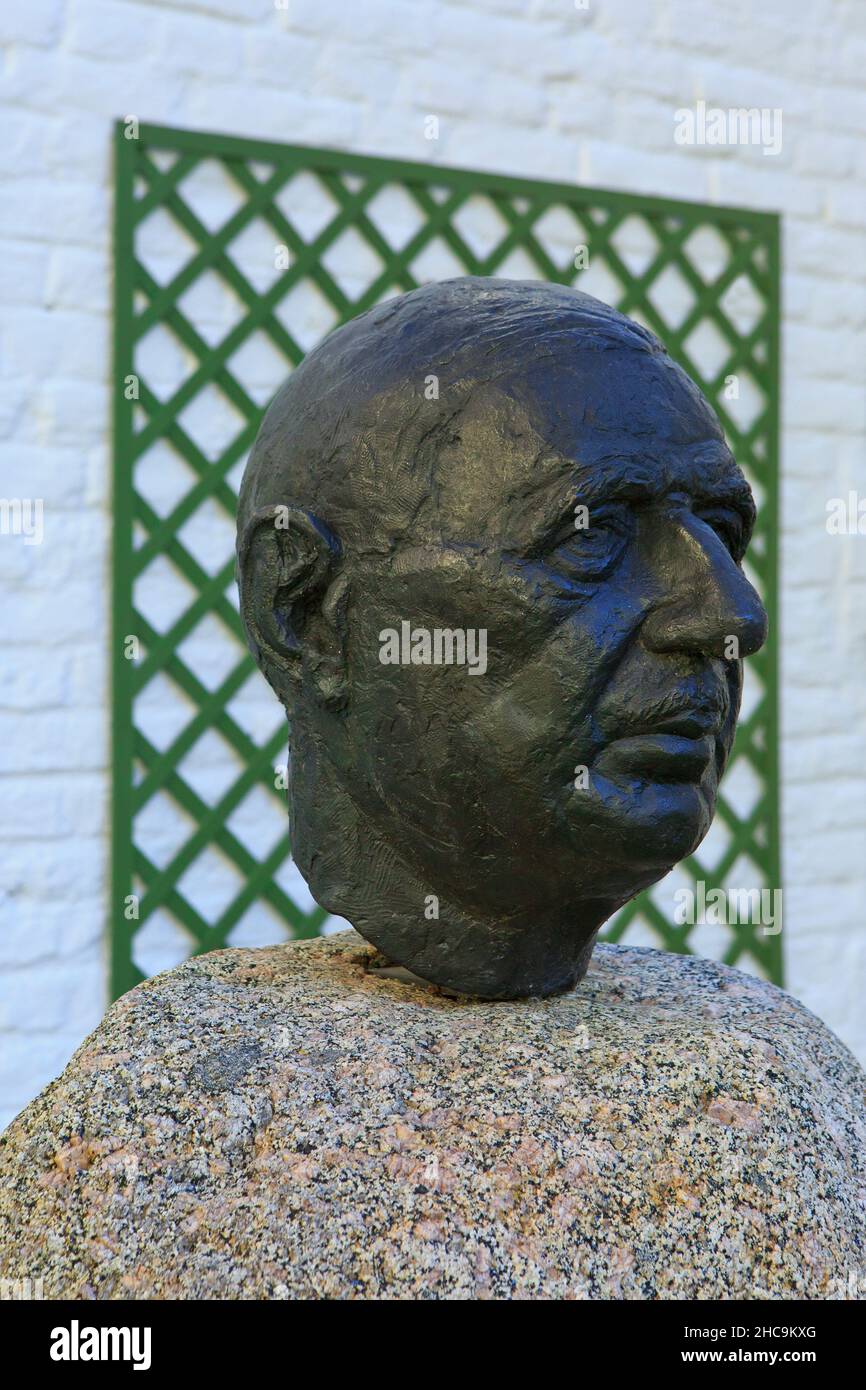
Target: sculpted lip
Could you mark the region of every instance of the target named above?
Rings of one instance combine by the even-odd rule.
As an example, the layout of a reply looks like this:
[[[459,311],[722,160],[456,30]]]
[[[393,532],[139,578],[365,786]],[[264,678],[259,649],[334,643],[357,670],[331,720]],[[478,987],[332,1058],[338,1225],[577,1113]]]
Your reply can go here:
[[[663,735],[672,735],[682,739],[699,740],[717,736],[721,730],[724,721],[719,714],[707,715],[693,711],[684,711],[679,713],[634,727],[623,737],[629,739],[644,736],[653,738]]]
[[[660,731],[655,733],[644,733],[615,740],[605,750],[602,756],[605,769],[624,771],[645,775],[653,779],[685,781],[700,781],[714,757],[716,741],[714,736],[708,735],[697,737]]]
[[[632,726],[626,734],[611,741],[601,755],[605,769],[631,773],[659,780],[699,782],[717,755],[717,740],[723,725],[721,710],[715,710],[712,714],[688,709]]]

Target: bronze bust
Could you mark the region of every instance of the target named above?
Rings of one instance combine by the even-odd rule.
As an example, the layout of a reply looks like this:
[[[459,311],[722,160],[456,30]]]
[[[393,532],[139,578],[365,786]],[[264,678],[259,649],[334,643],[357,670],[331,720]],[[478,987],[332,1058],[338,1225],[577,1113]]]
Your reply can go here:
[[[238,556],[241,612],[252,653],[287,711],[290,731],[290,815],[295,859],[320,904],[345,917],[390,959],[428,981],[490,999],[550,994],[573,986],[584,974],[599,928],[612,913],[695,849],[709,828],[739,709],[743,660],[765,641],[767,614],[740,566],[755,521],[752,494],[703,395],[647,330],[590,296],[553,284],[466,277],[423,287],[363,314],[329,336],[293,373],[267,410],[240,489]]]

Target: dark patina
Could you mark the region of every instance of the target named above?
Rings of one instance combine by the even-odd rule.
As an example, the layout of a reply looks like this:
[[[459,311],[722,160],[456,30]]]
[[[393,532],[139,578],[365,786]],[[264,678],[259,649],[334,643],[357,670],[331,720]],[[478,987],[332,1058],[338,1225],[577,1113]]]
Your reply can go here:
[[[766,639],[766,613],[740,566],[755,518],[752,496],[706,399],[648,331],[587,294],[551,284],[467,278],[427,286],[367,312],[334,333],[297,368],[268,409],[243,480],[237,553],[242,615],[252,652],[289,715],[291,773],[289,800],[294,857],[318,902],[347,919],[389,959],[429,981],[488,998],[546,995],[581,979],[602,922],[696,848],[709,828],[739,709],[743,660]]]

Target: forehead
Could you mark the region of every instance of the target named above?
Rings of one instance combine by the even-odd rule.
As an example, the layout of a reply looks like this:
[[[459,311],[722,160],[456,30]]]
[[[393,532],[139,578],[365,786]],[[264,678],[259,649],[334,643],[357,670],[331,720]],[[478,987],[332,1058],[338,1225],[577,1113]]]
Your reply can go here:
[[[456,423],[453,440],[444,448],[437,480],[440,515],[471,536],[522,536],[547,522],[551,511],[577,501],[590,503],[619,498],[641,503],[676,490],[698,499],[726,500],[750,514],[751,493],[727,446],[719,422],[695,384],[665,355],[615,349],[532,363],[519,375],[482,390],[472,397]]]

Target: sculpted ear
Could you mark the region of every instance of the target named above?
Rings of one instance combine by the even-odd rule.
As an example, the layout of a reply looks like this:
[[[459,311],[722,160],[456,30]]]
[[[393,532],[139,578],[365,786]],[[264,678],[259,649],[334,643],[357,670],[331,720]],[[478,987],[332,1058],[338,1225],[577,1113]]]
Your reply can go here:
[[[318,518],[302,509],[283,505],[270,505],[254,512],[238,541],[238,576],[241,616],[251,653],[275,690],[283,698],[300,685],[303,655],[323,679],[333,684],[335,649],[339,644],[332,623],[322,618],[321,600],[332,578],[340,551],[339,541]]]

